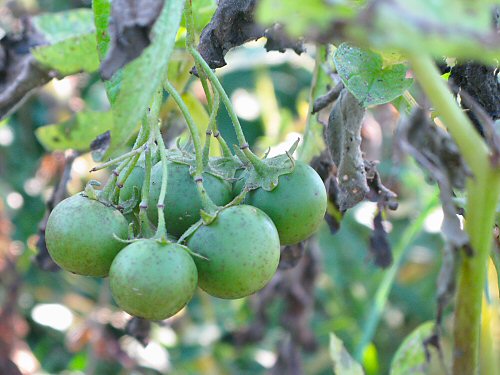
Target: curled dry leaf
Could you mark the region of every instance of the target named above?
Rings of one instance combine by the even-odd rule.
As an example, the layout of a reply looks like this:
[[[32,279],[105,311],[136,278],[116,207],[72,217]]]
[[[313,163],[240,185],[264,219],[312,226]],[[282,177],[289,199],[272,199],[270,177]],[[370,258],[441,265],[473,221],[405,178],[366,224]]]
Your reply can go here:
[[[328,121],[328,125],[325,131],[325,139],[333,161],[338,169],[337,176],[339,188],[339,207],[341,211],[351,208],[364,199],[369,190],[366,179],[364,162],[360,148],[361,142],[361,134],[362,120],[365,113],[365,109],[361,104],[347,89],[343,89],[342,93],[333,108]]]
[[[370,245],[369,250],[373,258],[375,265],[382,268],[388,268],[392,263],[393,259],[391,247],[389,243],[387,233],[384,228],[383,224],[382,211],[378,211],[374,218],[373,222],[374,228],[371,236],[370,237]]]
[[[24,23],[24,31],[19,35],[5,35],[0,41],[0,119],[3,119],[16,109],[28,97],[32,90],[46,83],[51,80],[53,74],[38,64],[29,50],[35,46],[45,44],[43,37],[32,28],[28,18]]]
[[[210,67],[214,69],[227,65],[224,56],[231,48],[239,46],[246,42],[258,39],[265,36],[268,39],[265,47],[267,51],[274,50],[283,52],[289,47],[299,54],[303,52],[304,48],[301,41],[293,40],[287,36],[281,25],[274,25],[267,29],[255,22],[255,11],[258,1],[256,0],[220,0],[217,9],[210,22],[203,30],[201,34],[198,50]]]
[[[145,347],[149,343],[150,339],[151,327],[151,321],[137,317],[132,317],[127,323],[125,329],[125,333],[133,337]]]
[[[129,62],[140,56],[143,50],[151,44],[150,33],[151,29],[159,15],[165,2],[154,0],[116,0],[112,1],[111,18],[109,29],[111,40],[110,47],[107,55],[100,68],[102,78],[106,80],[111,78],[114,73]]]
[[[408,118],[402,121],[398,129],[397,138],[403,150],[415,158],[418,163],[429,172],[430,176],[436,181],[439,187],[444,216],[442,230],[445,239],[456,248],[469,248],[469,240],[466,232],[462,230],[457,214],[457,209],[453,202],[453,188],[464,189],[466,178],[472,174],[461,156],[457,146],[449,134],[443,129],[433,124],[425,110],[417,107]]]

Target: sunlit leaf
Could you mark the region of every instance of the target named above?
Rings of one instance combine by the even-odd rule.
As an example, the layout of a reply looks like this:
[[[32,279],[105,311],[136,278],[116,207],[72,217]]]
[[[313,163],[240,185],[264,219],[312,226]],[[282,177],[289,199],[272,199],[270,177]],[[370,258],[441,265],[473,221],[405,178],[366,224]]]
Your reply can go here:
[[[36,130],[36,135],[38,140],[44,147],[48,151],[72,149],[80,151],[88,151],[91,143],[97,136],[113,128],[113,117],[111,112],[93,112],[88,111],[78,113],[75,117],[67,121],[61,123],[48,125],[41,127]]]
[[[426,375],[428,366],[425,353],[424,341],[431,336],[435,322],[426,322],[417,327],[402,343],[395,354],[392,361],[390,375]]]
[[[360,364],[355,361],[347,351],[344,346],[343,342],[334,334],[330,332],[330,355],[333,362],[334,375],[363,375],[364,372]]]
[[[32,19],[33,24],[36,30],[40,32],[49,44],[36,47],[31,50],[32,54],[42,65],[55,70],[64,75],[72,74],[82,71],[92,72],[98,69],[99,63],[96,48],[96,44],[95,31],[92,11],[85,9],[74,10],[56,13],[50,13],[37,16]]]
[[[383,104],[391,101],[404,93],[411,85],[414,80],[406,78],[407,67],[402,64],[398,64],[384,67],[382,56],[374,52],[357,48],[345,43],[339,46],[334,55],[334,61],[338,72],[344,84],[347,88],[361,103],[365,107],[372,105]]]
[[[166,1],[165,5],[153,28],[153,41],[143,52],[141,56],[127,65],[116,74],[123,75],[111,89],[108,85],[108,93],[112,106],[116,126],[111,135],[111,150],[127,141],[137,128],[149,105],[155,92],[166,77],[167,68],[171,53],[173,49],[177,31],[181,18],[184,5],[184,1]]]

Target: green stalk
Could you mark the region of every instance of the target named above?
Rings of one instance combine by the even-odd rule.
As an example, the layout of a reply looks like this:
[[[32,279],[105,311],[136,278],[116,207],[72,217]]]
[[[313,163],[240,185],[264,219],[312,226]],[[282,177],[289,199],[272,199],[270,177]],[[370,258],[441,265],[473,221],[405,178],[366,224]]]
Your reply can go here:
[[[165,89],[171,96],[178,106],[182,113],[185,119],[192,138],[195,151],[195,157],[196,163],[194,176],[193,177],[197,185],[203,208],[210,212],[216,210],[216,206],[206,192],[203,186],[203,179],[202,175],[203,171],[203,154],[199,132],[197,127],[186,105],[179,94],[171,84],[170,82],[166,81],[164,85]]]
[[[406,228],[393,250],[393,263],[389,269],[385,272],[384,277],[379,285],[377,290],[374,296],[371,309],[367,315],[367,319],[363,326],[363,335],[360,342],[355,351],[354,356],[357,361],[362,361],[365,350],[372,340],[387,302],[390,292],[398,271],[401,266],[404,257],[411,244],[419,233],[426,219],[439,202],[439,198],[438,194],[434,194],[426,203],[423,210],[410,226]]]
[[[494,169],[489,161],[489,151],[484,141],[474,129],[469,120],[458,106],[455,100],[442,79],[432,59],[428,56],[414,55],[409,58],[415,76],[423,89],[452,135],[459,148],[461,153],[474,175],[467,183],[467,211],[466,229],[469,235],[474,254],[469,257],[464,256],[461,262],[457,287],[454,326],[453,375],[470,375],[478,373],[478,361],[482,296],[486,278],[488,257],[491,251],[492,239],[492,231],[494,223],[496,207],[500,191],[500,173]]]
[[[160,124],[158,123],[155,128],[155,138],[157,143],[160,150],[160,155],[162,166],[162,178],[160,192],[157,206],[158,214],[158,224],[156,233],[155,237],[162,240],[167,240],[167,234],[165,218],[164,209],[164,203],[166,194],[167,184],[167,176],[168,170],[167,163],[166,150],[162,135],[161,136]]]
[[[192,48],[189,51],[204,71],[207,76],[214,87],[220,95],[221,99],[224,104],[231,119],[234,127],[240,148],[258,172],[265,173],[266,166],[250,149],[245,137],[237,116],[233,108],[230,100],[217,77],[196,49]]]
[[[315,62],[308,101],[308,110],[302,144],[298,152],[298,159],[305,162],[309,162],[312,158],[314,152],[320,149],[316,141],[318,139],[322,139],[322,126],[314,128],[314,124],[317,124],[316,118],[312,113],[314,102],[319,93],[319,90],[323,89],[323,85],[318,83],[323,80],[321,76],[326,74],[322,70],[322,64],[325,60],[326,52],[327,54],[326,47],[317,46],[317,49],[315,58]],[[319,131],[319,137],[315,137],[316,131],[317,128]]]
[[[195,34],[194,19],[192,9],[192,0],[188,0],[185,4],[185,8],[184,13],[186,24],[186,29],[187,33],[186,38],[186,46],[188,50],[195,48]],[[211,94],[207,83],[207,79],[204,71],[200,68],[199,64],[195,60],[195,66],[197,71],[204,91],[207,99],[208,106],[213,110],[213,104]]]

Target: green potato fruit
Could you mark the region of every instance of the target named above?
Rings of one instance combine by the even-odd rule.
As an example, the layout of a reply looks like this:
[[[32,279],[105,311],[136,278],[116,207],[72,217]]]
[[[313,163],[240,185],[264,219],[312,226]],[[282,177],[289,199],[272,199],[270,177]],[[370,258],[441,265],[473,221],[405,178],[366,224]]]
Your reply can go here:
[[[200,219],[200,212],[202,205],[198,192],[197,187],[189,171],[189,166],[181,163],[169,162],[167,166],[167,189],[164,204],[164,211],[167,231],[171,234],[178,238],[192,225]],[[231,189],[231,185],[226,181],[207,173],[203,173],[204,186],[209,196],[216,205],[222,206],[230,202],[232,198]],[[154,224],[157,224],[158,217],[156,205],[158,201],[161,187],[162,171],[162,162],[155,164],[152,170],[150,193],[150,197],[148,205],[148,216]]]
[[[324,218],[327,206],[327,194],[323,181],[313,168],[302,162],[296,160],[294,169],[291,173],[280,175],[277,187],[270,192],[260,188],[250,191],[245,198],[245,202],[262,210],[272,219],[278,231],[282,245],[288,245],[295,244],[306,239],[316,231]]]
[[[48,251],[54,261],[63,269],[81,275],[102,277],[107,276],[112,262],[116,255],[126,245],[118,240],[113,236],[126,239],[128,234],[128,223],[124,216],[113,207],[109,207],[98,201],[90,199],[80,193],[61,201],[51,213],[48,220],[45,233]]]
[[[209,294],[220,298],[233,299],[244,297],[254,293],[264,287],[271,279],[275,273],[279,262],[280,254],[280,246],[278,233],[271,219],[263,212],[257,208],[246,205],[240,205],[223,209],[214,221],[208,225],[203,225],[188,239],[188,246],[194,252],[208,259],[208,260],[198,257],[194,258],[199,273],[199,286]]]
[[[145,239],[130,244],[121,251],[112,263],[109,276],[112,294],[116,302],[123,310],[132,315],[150,320],[162,320],[172,316],[184,307],[191,299],[196,289],[198,276],[195,264],[185,247],[174,243],[163,243],[150,239]]]

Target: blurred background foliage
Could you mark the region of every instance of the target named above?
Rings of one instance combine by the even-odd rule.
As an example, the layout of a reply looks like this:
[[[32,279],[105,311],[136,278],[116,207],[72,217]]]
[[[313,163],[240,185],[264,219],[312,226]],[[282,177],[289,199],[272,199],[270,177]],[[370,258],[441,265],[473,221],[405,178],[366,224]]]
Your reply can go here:
[[[299,312],[312,336],[308,344],[293,348],[293,323],[283,319],[289,301],[277,292],[266,305],[268,313],[263,336],[253,340],[242,334],[246,326],[254,329],[259,295],[240,300],[229,301],[213,298],[199,290],[187,307],[171,319],[153,324],[148,345],[144,346],[124,331],[130,316],[117,308],[110,295],[106,280],[76,276],[66,272],[45,272],[35,265],[38,226],[44,215],[45,206],[64,167],[65,152],[47,153],[34,134],[43,125],[62,122],[83,109],[102,110],[108,107],[104,88],[97,75],[79,74],[59,80],[54,79],[26,101],[16,113],[0,124],[0,344],[0,352],[10,350],[10,358],[24,374],[266,374],[281,361],[295,363],[307,374],[331,374],[332,367],[329,351],[329,335],[332,331],[343,341],[348,351],[361,359],[368,375],[387,374],[394,354],[404,338],[420,325],[435,318],[436,281],[441,262],[442,239],[439,233],[442,215],[436,199],[437,191],[415,164],[394,150],[392,137],[399,115],[391,104],[372,108],[366,117],[363,129],[363,149],[370,158],[378,160],[383,181],[398,194],[399,209],[389,214],[385,222],[394,251],[401,255],[401,261],[386,271],[374,266],[368,246],[376,204],[364,202],[346,214],[337,233],[333,234],[325,223],[315,237],[307,243],[306,254],[296,267],[280,271],[280,278],[292,278],[313,261],[313,287],[308,292],[307,311]],[[236,49],[227,55],[228,66],[219,71],[222,83],[231,98],[249,140],[260,154],[270,147],[273,155],[288,148],[303,132],[307,119],[309,89],[314,65],[313,46],[304,54],[265,52],[260,41]],[[90,6],[90,1],[24,0],[0,4],[0,15],[18,16]],[[94,164],[89,154],[82,154],[73,162],[68,190],[72,194],[81,190],[90,178],[105,182],[107,171],[88,174]],[[162,113],[168,126],[167,140],[171,146],[183,131],[182,119],[166,105]],[[230,145],[236,142],[228,115],[222,108],[218,118],[219,128]],[[186,92],[197,100],[192,101],[191,110],[197,112],[196,102],[203,100],[201,87],[192,79]],[[177,63],[186,65],[178,55]]]

